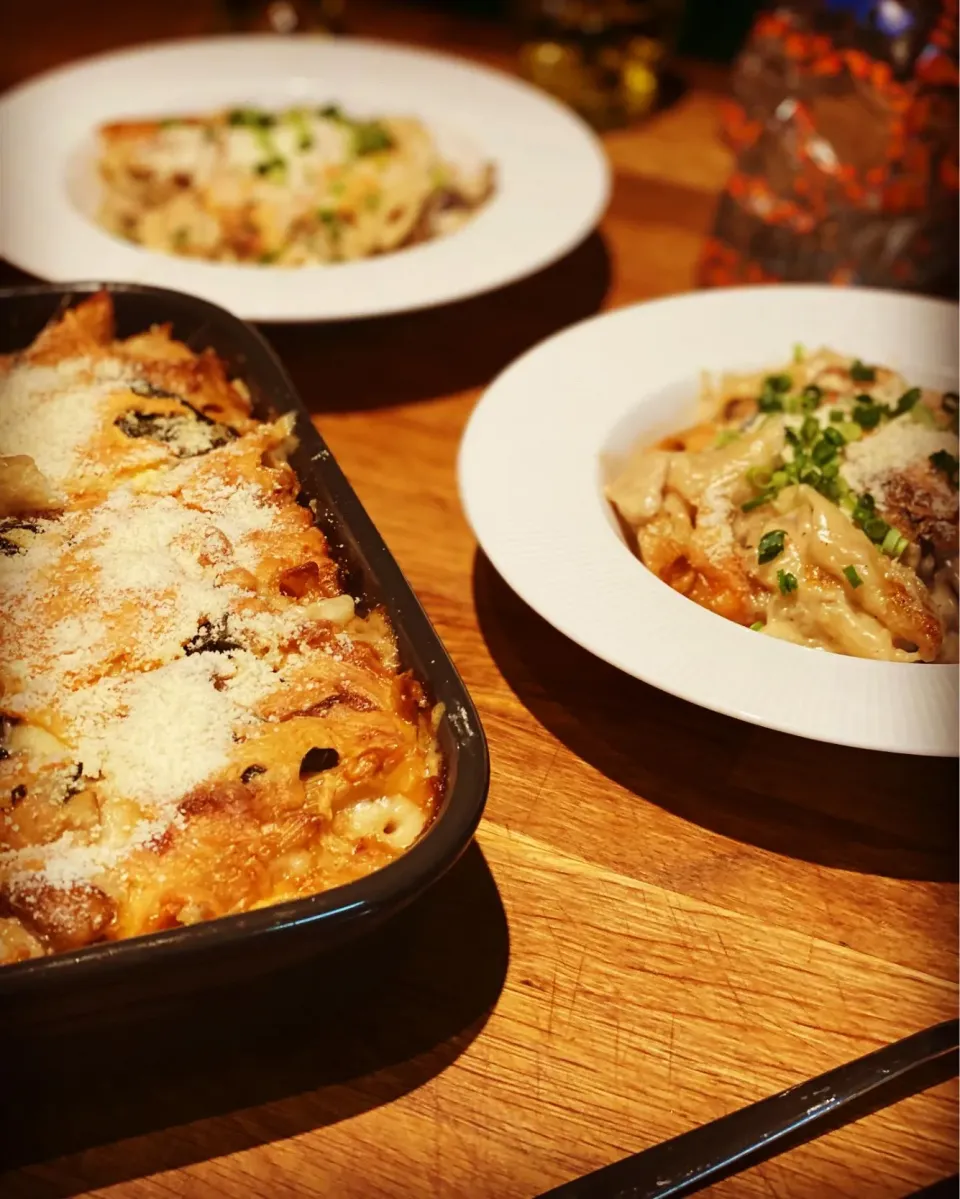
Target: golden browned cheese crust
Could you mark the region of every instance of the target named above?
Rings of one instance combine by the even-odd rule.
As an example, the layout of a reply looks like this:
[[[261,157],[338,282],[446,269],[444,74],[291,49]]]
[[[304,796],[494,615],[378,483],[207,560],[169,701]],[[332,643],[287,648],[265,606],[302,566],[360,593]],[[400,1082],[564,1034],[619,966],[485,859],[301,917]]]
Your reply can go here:
[[[11,962],[235,913],[334,887],[382,867],[403,853],[433,820],[442,790],[442,763],[434,734],[438,716],[415,678],[400,669],[392,629],[381,611],[359,612],[308,510],[298,503],[299,481],[287,461],[292,421],[255,421],[242,382],[231,380],[213,352],[194,353],[160,326],[123,341],[115,340],[111,299],[103,293],[62,314],[22,353],[0,364],[0,892],[0,962]]]

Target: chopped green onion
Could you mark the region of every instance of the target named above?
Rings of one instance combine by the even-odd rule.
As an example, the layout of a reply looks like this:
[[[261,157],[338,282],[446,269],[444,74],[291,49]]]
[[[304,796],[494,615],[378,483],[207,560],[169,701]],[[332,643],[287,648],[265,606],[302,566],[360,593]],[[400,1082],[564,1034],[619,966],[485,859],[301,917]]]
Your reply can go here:
[[[758,399],[758,408],[760,412],[769,413],[783,411],[783,400],[771,390],[765,389]]]
[[[777,577],[779,589],[782,595],[786,595],[798,589],[798,581],[795,575],[780,569],[777,573]]]
[[[789,427],[784,430],[786,442],[795,449],[799,449],[802,444],[799,436],[796,431]]]
[[[853,565],[848,565],[843,568],[843,573],[854,590],[862,585],[862,580],[857,571]]]
[[[774,560],[784,550],[786,531],[781,529],[776,529],[768,532],[762,536],[758,544],[758,561],[761,565]]]
[[[775,469],[770,479],[771,487],[780,489],[786,486],[790,481],[790,477],[788,473],[785,469]]]
[[[770,487],[772,479],[772,472],[769,467],[753,466],[746,470],[746,479],[756,490],[765,490]]]
[[[844,442],[850,442],[858,440],[862,437],[862,429],[858,424],[852,421],[843,421],[837,425],[837,430],[842,435]]]
[[[825,475],[814,484],[815,489],[821,494],[835,503],[839,501],[842,491],[841,481],[837,477]]]
[[[739,439],[740,435],[739,431],[735,429],[725,429],[720,431],[714,443],[714,448],[722,448]]]
[[[804,386],[801,396],[801,402],[804,410],[810,412],[814,411],[820,404],[823,397],[823,393],[821,388],[814,384]]]
[[[800,469],[799,478],[799,482],[814,486],[821,479],[821,472],[817,467],[810,465],[805,465]]]
[[[849,374],[852,380],[858,382],[874,382],[876,379],[876,372],[875,368],[865,365],[861,360],[856,359],[850,368]]]
[[[786,373],[782,373],[778,375],[767,376],[764,386],[777,393],[785,393],[789,391],[792,385],[792,379],[790,375]]]
[[[882,552],[891,558],[895,559],[899,557],[907,547],[909,541],[900,532],[891,526],[886,534],[880,546]]]
[[[323,119],[342,121],[344,115],[342,110],[337,104],[330,104],[317,109],[317,115]]]
[[[237,109],[230,112],[227,119],[229,125],[237,127],[247,127],[255,129],[265,129],[276,125],[277,118],[272,114],[253,109]]]
[[[897,402],[894,412],[898,416],[910,411],[920,400],[922,395],[921,389],[915,387],[909,389],[903,393]]]
[[[940,450],[929,456],[930,464],[940,473],[944,474],[951,486],[956,490],[960,481],[960,460],[945,450]]]
[[[749,626],[751,631],[757,632],[762,631],[765,627],[764,621],[757,621]]]
[[[839,475],[840,463],[834,458],[821,465],[821,473],[824,478],[831,479],[836,479]]]
[[[863,530],[870,540],[877,544],[881,544],[886,536],[889,526],[882,518],[874,516],[865,521],[863,525]]]
[[[812,459],[815,465],[822,467],[827,463],[833,460],[837,455],[837,445],[825,439],[820,439],[812,449]]]
[[[387,129],[378,121],[355,123],[353,130],[354,152],[359,156],[385,151],[393,147],[394,141]]]
[[[844,445],[845,439],[842,433],[837,429],[830,426],[823,430],[822,436],[825,441],[836,447]]]
[[[866,430],[875,428],[879,424],[882,413],[880,406],[872,403],[868,404],[857,401],[852,413],[852,418],[861,428]]]
[[[275,263],[279,257],[281,251],[277,250],[263,252],[259,257],[258,262],[262,265],[269,265]]]
[[[768,490],[763,492],[741,505],[741,511],[746,513],[754,510],[769,502],[776,497],[776,492],[772,490]]]
[[[841,496],[838,502],[841,509],[849,516],[853,517],[856,507],[856,499],[852,492],[847,492]]]
[[[829,420],[834,423],[840,423],[846,421],[846,415],[842,408],[835,406],[831,410],[829,416]]]
[[[796,343],[793,348],[793,359],[794,363],[798,364],[804,361],[806,351],[804,345],[801,343]]]
[[[935,415],[928,405],[921,402],[917,404],[910,410],[909,415],[914,422],[928,428],[935,428],[937,423]]]
[[[812,415],[808,415],[804,420],[801,426],[800,435],[803,442],[810,446],[816,440],[820,432],[820,426],[818,421]]]
[[[258,163],[254,168],[257,174],[263,177],[274,178],[278,180],[282,178],[286,171],[286,162],[281,156],[276,156]]]

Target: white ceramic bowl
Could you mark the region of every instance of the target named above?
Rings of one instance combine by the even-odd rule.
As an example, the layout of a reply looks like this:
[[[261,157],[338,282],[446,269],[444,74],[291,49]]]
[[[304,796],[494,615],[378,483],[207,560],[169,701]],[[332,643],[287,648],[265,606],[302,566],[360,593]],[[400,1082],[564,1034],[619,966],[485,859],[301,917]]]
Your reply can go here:
[[[789,359],[794,343],[823,346],[895,367],[921,385],[957,388],[957,309],[948,303],[882,292],[821,287],[765,287],[703,292],[635,306],[590,319],[555,336],[516,361],[490,387],[470,418],[460,451],[459,482],[466,514],[484,551],[508,584],[552,625],[597,656],[652,685],[718,712],[801,736],[858,747],[927,755],[956,755],[958,748],[958,671],[952,666],[879,663],[809,649],[755,634],[704,609],[667,587],[641,564],[625,543],[602,491],[601,458],[693,421],[702,371],[768,368]]]
[[[438,54],[362,40],[250,35],[165,43],[97,57],[49,73],[16,88],[0,101],[3,170],[0,179],[0,253],[14,264],[42,278],[59,282],[96,278],[169,287],[198,295],[251,320],[336,320],[424,308],[481,293],[537,271],[577,245],[599,221],[609,196],[609,169],[601,145],[585,124],[555,101],[507,75]],[[245,104],[271,108],[334,102],[361,115],[389,114],[419,116],[443,141],[463,143],[496,165],[497,195],[466,227],[449,237],[362,262],[292,269],[207,263],[152,252],[115,238],[96,225],[95,129],[108,120],[208,111]]]

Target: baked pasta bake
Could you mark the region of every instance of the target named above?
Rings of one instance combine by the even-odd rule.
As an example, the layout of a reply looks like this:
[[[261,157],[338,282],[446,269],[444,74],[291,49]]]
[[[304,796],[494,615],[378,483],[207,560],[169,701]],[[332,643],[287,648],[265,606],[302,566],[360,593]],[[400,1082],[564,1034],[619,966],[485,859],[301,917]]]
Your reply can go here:
[[[493,168],[470,152],[447,158],[421,121],[397,117],[366,121],[349,117],[334,105],[316,109],[299,108],[277,113],[243,108],[206,116],[113,123],[100,128],[101,224],[115,234],[153,250],[212,261],[293,267],[364,259],[459,230],[493,193]]]
[[[399,665],[394,635],[383,611],[359,612],[308,509],[298,504],[299,480],[287,461],[294,419],[253,420],[247,391],[210,350],[196,355],[161,326],[121,341],[115,338],[110,297],[99,293],[50,324],[29,348],[0,362],[0,961],[7,963],[241,912],[314,893],[366,875],[399,857],[429,825],[440,802],[443,767],[434,732],[438,716],[418,682]]]
[[[791,364],[770,374],[734,375],[705,383],[702,422],[652,446],[640,447],[618,470],[606,492],[637,555],[661,580],[702,606],[754,630],[803,645],[858,657],[899,662],[956,662],[958,658],[958,396],[912,386],[895,371],[824,350],[811,354],[798,347]]]

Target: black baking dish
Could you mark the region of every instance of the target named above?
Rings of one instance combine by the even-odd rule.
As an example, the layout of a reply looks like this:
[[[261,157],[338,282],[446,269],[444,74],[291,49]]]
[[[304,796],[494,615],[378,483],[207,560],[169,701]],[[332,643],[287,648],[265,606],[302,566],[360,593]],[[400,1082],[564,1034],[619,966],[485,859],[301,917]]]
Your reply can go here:
[[[326,953],[380,925],[428,888],[455,862],[472,838],[483,808],[490,774],[486,743],[476,710],[450,658],[398,566],[316,430],[281,363],[259,333],[225,311],[203,300],[165,289],[129,284],[82,283],[0,289],[0,354],[22,349],[62,308],[104,287],[113,296],[119,336],[131,335],[157,323],[171,322],[175,336],[196,350],[211,346],[250,389],[256,416],[265,417],[295,411],[299,446],[290,459],[301,481],[303,502],[309,502],[353,593],[366,604],[382,603],[394,625],[404,666],[412,669],[434,699],[445,707],[438,735],[446,766],[446,789],[439,813],[426,834],[397,861],[367,877],[327,892],[243,914],[0,967],[0,1019],[12,1009],[65,1004],[132,1002],[143,995],[190,990],[239,975],[262,972],[308,954]]]

